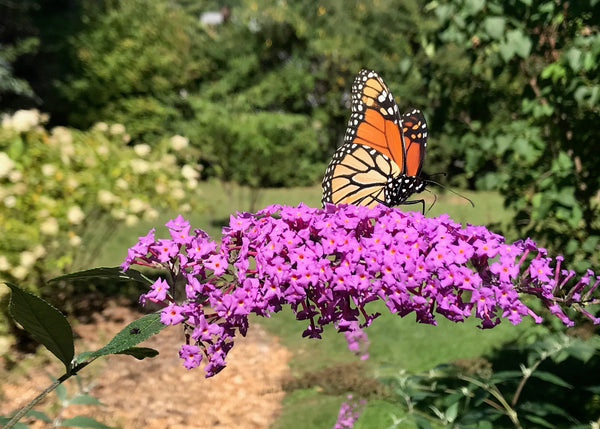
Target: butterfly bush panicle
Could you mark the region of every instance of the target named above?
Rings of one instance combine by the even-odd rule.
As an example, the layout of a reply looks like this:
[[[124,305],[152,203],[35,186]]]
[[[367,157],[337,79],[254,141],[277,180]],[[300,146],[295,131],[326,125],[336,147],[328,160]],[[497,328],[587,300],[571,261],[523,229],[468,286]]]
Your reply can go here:
[[[166,324],[185,324],[186,341],[179,353],[187,368],[197,367],[204,361],[206,377],[223,370],[236,333],[247,334],[249,313],[267,317],[289,305],[297,319],[308,322],[303,335],[319,339],[325,325],[333,324],[338,331],[347,333],[349,347],[364,356],[367,339],[359,332],[380,315],[366,309],[371,301],[382,300],[391,312],[403,316],[414,313],[417,322],[436,325],[436,313],[458,323],[471,315],[481,320],[480,328],[491,328],[505,318],[515,325],[528,315],[538,322],[542,319],[520,299],[525,295],[532,295],[567,325],[574,325],[562,309],[571,306],[598,324],[600,320],[585,310],[584,305],[600,301],[591,295],[600,281],[591,270],[577,280],[572,272],[561,268],[562,258],[552,259],[530,239],[510,243],[481,226],[462,226],[444,215],[429,219],[416,212],[407,213],[380,205],[373,207],[326,204],[324,210],[300,205],[296,207],[272,205],[254,214],[238,213],[223,230],[219,246],[201,229],[190,230],[190,224],[180,216],[167,222],[171,239],[155,239],[153,229],[128,251],[123,270],[134,264],[167,269],[169,282],[159,278],[139,300],[144,304],[150,301],[162,305],[161,321]],[[183,284],[184,299],[174,300],[175,284]]]
[[[352,395],[348,395],[346,401],[341,404],[336,422],[333,427],[333,429],[349,429],[353,428],[356,421],[360,416],[366,405],[366,400],[358,400],[354,399]]]

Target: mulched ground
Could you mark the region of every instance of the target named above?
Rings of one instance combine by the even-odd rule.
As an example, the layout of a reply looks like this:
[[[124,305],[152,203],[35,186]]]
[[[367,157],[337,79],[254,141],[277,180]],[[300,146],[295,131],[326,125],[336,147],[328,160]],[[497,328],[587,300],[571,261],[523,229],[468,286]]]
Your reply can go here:
[[[85,415],[93,417],[107,425],[123,428],[171,428],[175,429],[226,428],[245,428],[252,429],[267,428],[276,419],[281,408],[280,403],[284,395],[282,384],[289,376],[288,361],[291,353],[258,325],[251,325],[246,338],[239,339],[229,354],[227,368],[213,378],[205,379],[201,369],[185,370],[176,354],[184,336],[179,327],[168,328],[139,345],[153,348],[161,352],[156,358],[139,361],[129,356],[113,356],[99,359],[81,372],[82,385],[90,388],[90,393],[102,402],[103,406],[87,406],[73,405],[67,408],[62,416]],[[0,414],[5,414],[25,404],[49,384],[48,374],[55,376],[62,374],[60,364],[51,363],[45,368],[33,367],[21,376],[8,371],[6,359],[0,357]],[[92,350],[101,346],[128,323],[142,315],[126,307],[114,305],[93,316],[93,323],[77,325],[74,329],[81,338],[76,344],[76,351]],[[35,407],[55,417],[58,408],[55,394],[51,394],[49,399]],[[66,385],[69,391],[75,391],[76,382],[69,380]],[[29,427],[40,428],[49,426],[38,421]]]

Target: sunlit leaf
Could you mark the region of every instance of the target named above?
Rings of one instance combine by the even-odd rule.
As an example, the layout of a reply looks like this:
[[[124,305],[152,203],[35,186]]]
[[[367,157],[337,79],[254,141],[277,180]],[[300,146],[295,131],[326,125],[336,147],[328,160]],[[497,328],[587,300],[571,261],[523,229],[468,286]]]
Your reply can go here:
[[[167,326],[160,322],[160,314],[155,313],[144,316],[130,323],[111,339],[110,342],[103,347],[95,351],[82,353],[76,356],[76,362],[79,363],[87,359],[116,353],[129,354],[137,358],[152,357],[151,349],[135,349],[126,353],[125,352],[151,336],[159,332]]]

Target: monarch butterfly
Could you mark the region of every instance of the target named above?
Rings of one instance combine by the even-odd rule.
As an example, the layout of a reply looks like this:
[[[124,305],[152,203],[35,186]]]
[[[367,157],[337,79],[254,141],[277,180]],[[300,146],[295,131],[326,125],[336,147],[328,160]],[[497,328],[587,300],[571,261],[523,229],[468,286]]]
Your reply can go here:
[[[326,171],[322,184],[323,192],[322,203],[350,203],[359,205],[374,206],[379,203],[389,206],[418,203],[424,204],[423,200],[406,201],[410,195],[423,191],[427,183],[420,175],[424,159],[428,133],[425,117],[419,109],[412,109],[400,116],[398,107],[389,89],[380,76],[372,70],[362,69],[357,75],[352,86],[352,111],[344,138],[344,143],[335,153]]]

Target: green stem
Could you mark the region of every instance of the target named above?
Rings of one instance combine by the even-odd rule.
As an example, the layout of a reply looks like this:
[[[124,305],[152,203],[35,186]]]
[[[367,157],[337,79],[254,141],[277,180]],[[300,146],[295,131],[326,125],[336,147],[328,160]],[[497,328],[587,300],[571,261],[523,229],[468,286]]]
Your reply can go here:
[[[32,400],[24,407],[18,411],[4,427],[4,429],[10,429],[24,416],[40,401],[61,384],[72,376],[77,374],[79,371],[92,362],[97,358],[95,357],[87,361],[83,362],[74,367],[69,373],[66,373],[59,378],[53,382],[38,395]]]
[[[473,378],[468,377],[464,376],[459,376],[460,379],[464,380],[473,384],[489,392],[496,398],[515,427],[521,429],[522,427],[519,422],[517,412],[513,408],[506,400],[501,393],[495,386],[491,386],[481,382]]]

